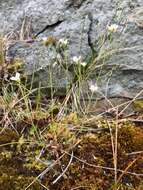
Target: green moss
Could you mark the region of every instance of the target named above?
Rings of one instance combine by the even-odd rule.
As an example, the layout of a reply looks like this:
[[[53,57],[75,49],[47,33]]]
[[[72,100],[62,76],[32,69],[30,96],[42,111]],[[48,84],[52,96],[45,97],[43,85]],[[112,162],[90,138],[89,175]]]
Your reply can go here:
[[[87,132],[82,133],[82,128],[85,125],[82,119],[82,125],[77,118],[69,116],[61,122],[58,123],[54,122],[47,126],[40,127],[36,125],[36,132],[30,133],[30,129],[21,135],[19,135],[10,129],[3,132],[0,137],[0,144],[1,142],[0,150],[0,190],[8,189],[13,190],[20,190],[25,188],[40,174],[63,154],[63,152],[71,153],[73,150],[73,159],[66,172],[54,186],[51,182],[60,175],[62,171],[61,168],[65,169],[69,162],[71,156],[67,154],[48,172],[43,177],[39,179],[41,181],[34,181],[33,185],[31,185],[29,189],[34,190],[41,190],[42,188],[41,183],[50,189],[65,190],[80,187],[80,189],[98,190],[107,189],[115,190],[114,177],[113,151],[112,150],[111,135],[108,129],[106,130],[99,133],[92,133],[87,130]],[[143,166],[143,159],[142,154],[130,154],[138,151],[142,151],[143,143],[143,130],[130,122],[118,122],[118,169],[125,171],[129,165],[127,172],[142,174],[143,172],[142,164]],[[121,175],[123,175],[116,185],[122,190],[133,190],[142,188],[142,177],[133,175],[126,173],[118,172],[118,180]],[[98,122],[102,128],[107,129],[111,128],[113,137],[115,136],[115,131],[116,121],[108,121],[102,120]],[[73,123],[78,126],[77,128],[80,132],[79,134],[71,132],[67,126],[72,124],[72,117],[73,119]],[[92,121],[91,125],[94,129],[93,121]],[[136,159],[135,163],[132,166],[131,164]],[[97,127],[97,123],[96,121],[95,127]],[[88,123],[88,127],[90,127],[90,123]],[[39,130],[43,131],[40,137],[41,132]],[[81,125],[81,129],[79,129],[80,124]]]
[[[35,178],[30,176],[19,175],[15,175],[7,174],[3,173],[0,178],[0,189],[2,190],[6,189],[7,190],[21,190],[26,188]],[[33,184],[30,188],[32,190],[41,190],[41,187],[39,183],[37,182]]]
[[[82,141],[78,145],[73,151],[73,155],[83,161],[80,161],[75,158],[71,165],[66,173],[66,178],[61,181],[56,188],[60,190],[65,190],[70,188],[83,187],[82,189],[100,190],[103,189],[116,189],[117,186],[122,190],[126,190],[130,189],[134,190],[138,188],[138,187],[142,185],[142,177],[132,175],[125,173],[121,179],[115,188],[114,183],[114,171],[111,169],[114,169],[113,158],[112,146],[111,141],[111,136],[109,132],[104,132],[100,134],[94,134],[88,133],[90,134],[81,135],[80,140]],[[119,123],[118,140],[118,169],[123,171],[137,158],[136,162],[127,170],[129,172],[143,174],[143,168],[141,167],[143,163],[142,155],[128,155],[128,153],[134,152],[138,150],[142,151],[143,143],[143,130],[137,127],[133,124],[129,122]],[[110,126],[113,132],[113,137],[115,134],[115,122],[111,122]],[[104,123],[104,127],[109,128],[109,122],[103,121],[101,122]],[[69,157],[67,156],[66,160],[63,160],[63,164],[68,163]],[[118,177],[123,173],[118,172]],[[106,168],[102,168],[103,165]]]
[[[133,105],[135,111],[139,112],[143,112],[143,99],[138,99],[140,100],[134,100]]]

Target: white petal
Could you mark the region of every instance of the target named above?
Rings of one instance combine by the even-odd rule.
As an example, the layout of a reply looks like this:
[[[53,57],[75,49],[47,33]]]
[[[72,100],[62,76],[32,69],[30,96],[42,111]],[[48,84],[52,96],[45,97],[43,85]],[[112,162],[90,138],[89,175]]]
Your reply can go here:
[[[90,91],[93,93],[98,91],[98,87],[96,83],[95,84],[91,84],[89,87]]]
[[[80,61],[81,61],[81,56],[78,57],[74,56],[73,59],[74,62],[77,63]]]
[[[14,81],[18,81],[16,82],[20,81],[20,73],[17,72],[15,76],[10,78],[10,80]]]
[[[108,31],[112,32],[116,32],[119,26],[117,24],[113,24],[108,26],[107,27]]]
[[[47,37],[43,37],[42,39],[43,41],[47,41]]]
[[[64,45],[67,45],[68,44],[68,40],[66,38],[64,41]]]
[[[18,79],[20,79],[20,73],[17,72],[15,77]]]
[[[15,81],[15,77],[10,77],[10,81],[11,80]]]
[[[62,43],[64,43],[64,39],[60,39],[59,42],[60,43],[64,44]]]
[[[87,64],[86,62],[81,62],[81,64],[84,68]]]

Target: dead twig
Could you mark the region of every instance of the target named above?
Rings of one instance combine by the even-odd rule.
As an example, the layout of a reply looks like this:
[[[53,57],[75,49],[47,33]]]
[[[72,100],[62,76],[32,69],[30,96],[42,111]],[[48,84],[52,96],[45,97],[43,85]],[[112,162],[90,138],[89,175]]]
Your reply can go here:
[[[126,153],[127,156],[131,155],[142,154],[143,152],[143,151],[135,151],[137,152]]]
[[[71,164],[71,163],[73,159],[73,150],[71,156],[71,157],[69,162],[67,166],[63,171],[52,183],[53,184],[57,183],[57,182],[66,172]]]
[[[72,157],[79,161],[91,167],[102,169],[111,171],[115,171],[115,168],[108,167],[95,165],[93,164],[91,164],[87,162],[86,161],[79,158],[75,156]],[[129,174],[135,176],[143,177],[143,173],[139,174],[141,173],[129,172],[126,171],[126,174]],[[123,170],[117,169],[118,172],[125,173],[125,171]],[[71,154],[65,151],[64,152],[65,154],[70,155],[71,155]]]
[[[116,185],[119,183],[122,178],[124,174],[126,174],[129,169],[138,159],[137,157],[136,159],[135,159],[126,167],[124,171],[119,177],[116,183]]]

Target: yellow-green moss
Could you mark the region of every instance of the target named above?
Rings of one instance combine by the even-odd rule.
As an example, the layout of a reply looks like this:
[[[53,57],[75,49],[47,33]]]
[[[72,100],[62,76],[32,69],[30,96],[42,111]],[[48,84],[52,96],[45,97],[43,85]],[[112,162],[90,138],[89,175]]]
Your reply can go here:
[[[29,132],[28,131],[24,134],[18,136],[13,130],[7,130],[2,133],[0,137],[0,182],[0,190],[20,190],[26,188],[38,175],[55,161],[65,152],[70,153],[73,151],[73,159],[67,171],[60,179],[57,183],[53,185],[52,181],[61,174],[62,170],[68,165],[71,156],[65,153],[65,156],[48,172],[38,181],[36,180],[29,189],[34,190],[42,190],[41,183],[51,190],[65,190],[74,188],[78,188],[82,190],[115,190],[118,185],[119,190],[129,190],[142,189],[142,184],[143,176],[135,176],[125,172],[116,186],[116,188],[114,182],[114,173],[113,154],[111,140],[111,135],[109,129],[98,133],[88,131],[88,127],[91,127],[89,122],[86,132],[82,133],[79,127],[83,128],[84,122],[80,123],[76,117],[76,123],[74,117],[73,122],[80,131],[79,135],[70,131],[68,127],[69,123],[72,124],[72,120],[70,115],[70,123],[69,120],[58,123],[54,122],[47,126],[43,126],[41,136],[38,131],[42,129],[37,124],[35,132],[29,133],[31,128],[28,128]],[[142,151],[143,143],[143,129],[130,122],[119,122],[118,125],[118,159],[117,157],[118,169],[124,171],[136,158],[136,162],[126,171],[128,172],[142,174],[143,172],[143,154],[128,154],[139,151]],[[107,121],[98,121],[101,127],[107,129],[112,128],[112,135],[115,136],[115,131],[116,121]],[[118,171],[118,180],[122,173]],[[91,123],[92,128],[94,128],[93,123]],[[97,127],[97,121],[95,127]],[[5,143],[11,143],[9,145]],[[39,154],[43,151],[41,155]]]

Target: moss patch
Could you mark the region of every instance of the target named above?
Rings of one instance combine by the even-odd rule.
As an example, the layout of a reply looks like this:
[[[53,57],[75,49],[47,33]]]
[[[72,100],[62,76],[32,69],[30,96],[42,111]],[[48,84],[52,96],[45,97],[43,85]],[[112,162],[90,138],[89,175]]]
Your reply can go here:
[[[38,125],[35,130],[31,133],[26,132],[26,134],[18,135],[13,130],[6,130],[1,134],[0,139],[0,189],[17,190],[25,189],[32,182],[33,182],[28,189],[35,190],[43,189],[43,185],[52,190],[54,189],[59,190],[75,189],[86,190],[117,189],[117,187],[120,189],[142,189],[143,187],[142,180],[143,182],[143,176],[137,174],[143,174],[143,155],[142,151],[143,143],[143,130],[141,126],[136,126],[130,122],[122,122],[118,124],[118,136],[117,179],[116,187],[114,181],[114,168],[113,149],[111,141],[111,128],[113,137],[114,139],[115,131],[115,121],[99,121],[100,125],[107,129],[107,130],[99,132],[90,132],[90,123],[88,123],[88,127],[84,127],[84,123],[77,119],[72,122],[76,130],[73,132],[71,117],[70,117],[69,122],[64,120],[60,123],[51,122],[49,125],[40,127]],[[71,163],[66,170],[56,183],[53,183],[57,178],[66,168],[71,159]],[[46,168],[50,168],[45,174],[40,175]],[[92,121],[91,125],[95,130],[97,127],[97,122],[94,128]],[[86,131],[82,132],[83,127],[87,129]],[[62,154],[64,156],[58,161],[57,161]],[[32,127],[28,126],[30,131]],[[38,175],[41,176],[35,180]]]

